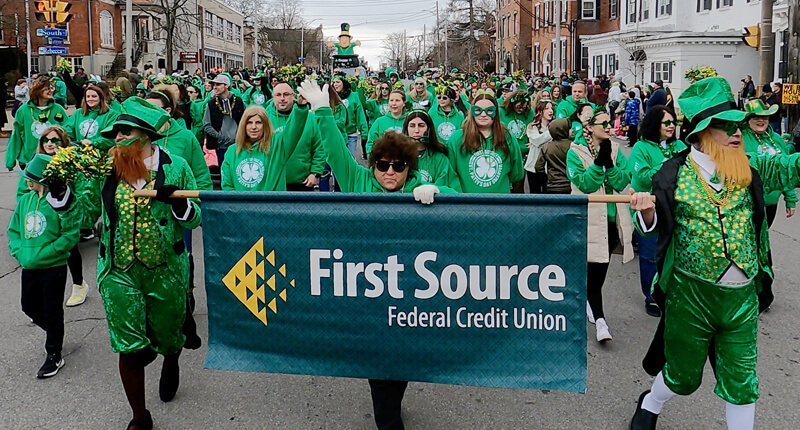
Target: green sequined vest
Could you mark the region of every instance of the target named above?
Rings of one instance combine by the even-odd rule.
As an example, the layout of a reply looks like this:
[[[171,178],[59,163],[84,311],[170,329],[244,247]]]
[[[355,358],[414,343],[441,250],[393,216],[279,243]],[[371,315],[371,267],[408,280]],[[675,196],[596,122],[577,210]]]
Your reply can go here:
[[[675,265],[677,269],[689,275],[710,283],[718,283],[730,265],[734,264],[750,278],[755,277],[759,272],[758,252],[756,248],[755,230],[752,219],[753,207],[752,197],[747,187],[734,187],[729,203],[723,207],[718,207],[705,197],[700,181],[704,180],[699,174],[695,174],[689,162],[680,167],[675,195],[675,259]]]
[[[124,181],[120,181],[117,187],[115,195],[115,204],[118,209],[119,219],[117,223],[115,237],[114,264],[116,268],[124,270],[128,268],[137,260],[150,269],[165,263],[166,259],[163,253],[162,236],[157,223],[152,214],[150,203],[152,199],[137,199],[133,197],[134,188]],[[151,180],[143,189],[148,190],[153,190],[154,181]]]

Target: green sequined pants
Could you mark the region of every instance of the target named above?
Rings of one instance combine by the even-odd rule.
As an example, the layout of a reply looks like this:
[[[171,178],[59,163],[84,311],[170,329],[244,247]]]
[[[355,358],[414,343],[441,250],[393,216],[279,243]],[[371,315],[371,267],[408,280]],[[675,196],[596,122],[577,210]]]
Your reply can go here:
[[[187,284],[179,279],[164,264],[150,270],[137,261],[125,271],[113,267],[99,286],[107,317],[112,351],[116,353],[132,353],[148,347],[163,355],[170,355],[179,352],[186,340],[181,329],[185,316],[187,289]]]
[[[677,394],[688,395],[694,392],[701,384],[710,341],[715,338],[715,351],[717,363],[715,393],[724,400],[735,405],[753,404],[758,398],[758,380],[756,375],[758,304],[755,282],[740,288],[723,287],[699,281],[675,271],[677,284],[667,292],[664,335],[666,363],[663,372],[666,385]]]

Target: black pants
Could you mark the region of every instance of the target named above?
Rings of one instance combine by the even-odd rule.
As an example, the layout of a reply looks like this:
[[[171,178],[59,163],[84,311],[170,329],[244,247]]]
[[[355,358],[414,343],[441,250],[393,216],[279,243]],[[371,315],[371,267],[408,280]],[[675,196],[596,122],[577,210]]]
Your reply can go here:
[[[63,305],[67,274],[67,265],[57,266],[57,267],[42,269],[23,269],[21,277],[21,304],[23,312],[38,326],[44,330],[46,334],[45,349],[48,354],[60,354],[62,350],[64,334],[64,309]]]
[[[408,382],[404,381],[381,380],[369,379],[374,414],[376,425],[378,430],[404,430],[404,427],[401,416],[401,404]]]
[[[542,194],[547,193],[547,174],[543,172],[532,172],[526,171],[526,173],[531,194]]]
[[[82,257],[79,249],[77,243],[70,251],[67,261],[68,268],[73,280],[73,284],[78,285],[83,285],[82,261]]]
[[[627,135],[629,139],[629,145],[632,146],[638,141],[638,125],[628,125],[628,130]]]
[[[593,315],[595,319],[604,318],[602,290],[607,274],[609,263],[595,263],[589,262],[587,269],[587,299],[591,308]],[[619,237],[617,228],[615,223],[608,223],[609,256],[619,243]]]
[[[287,184],[286,187],[287,191],[308,192],[312,192],[316,189],[313,187],[308,187],[306,186],[302,183],[297,183],[295,184]]]

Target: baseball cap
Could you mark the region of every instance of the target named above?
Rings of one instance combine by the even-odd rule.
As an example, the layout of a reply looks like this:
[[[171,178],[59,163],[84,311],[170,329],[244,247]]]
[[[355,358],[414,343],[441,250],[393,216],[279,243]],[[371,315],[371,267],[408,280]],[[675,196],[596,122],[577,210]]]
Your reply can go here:
[[[213,83],[224,84],[230,86],[231,83],[229,78],[223,74],[219,74],[213,79],[209,81]]]

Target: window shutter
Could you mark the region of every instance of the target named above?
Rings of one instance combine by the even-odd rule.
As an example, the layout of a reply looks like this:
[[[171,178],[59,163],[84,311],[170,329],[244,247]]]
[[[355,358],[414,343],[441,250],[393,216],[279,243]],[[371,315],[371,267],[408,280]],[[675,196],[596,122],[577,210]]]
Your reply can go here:
[[[655,80],[655,63],[651,63],[651,78],[650,82],[654,82]]]
[[[595,19],[600,20],[601,18],[601,1],[599,0],[595,0]]]
[[[697,0],[697,12],[700,12],[701,8],[701,2],[705,0]]]
[[[669,72],[667,82],[671,82],[672,80],[672,64],[671,60],[668,64],[668,70]]]
[[[672,13],[672,0],[665,0],[663,1],[667,1],[666,6],[666,13],[667,15],[671,15]]]

